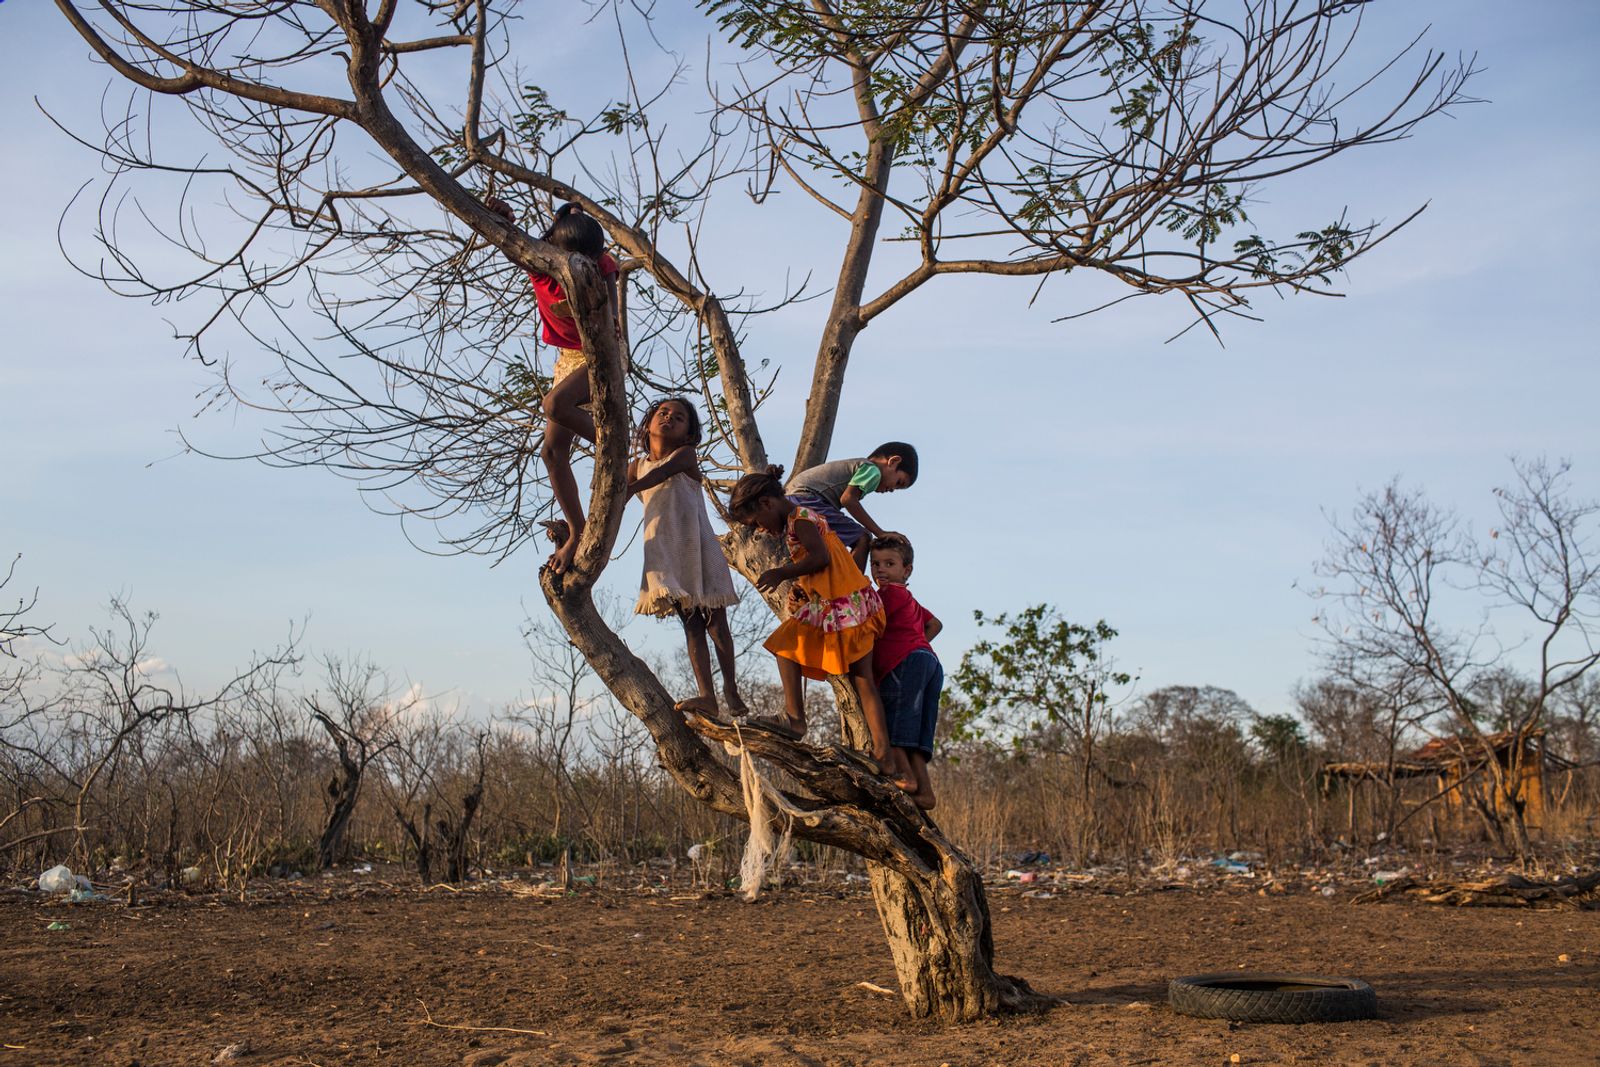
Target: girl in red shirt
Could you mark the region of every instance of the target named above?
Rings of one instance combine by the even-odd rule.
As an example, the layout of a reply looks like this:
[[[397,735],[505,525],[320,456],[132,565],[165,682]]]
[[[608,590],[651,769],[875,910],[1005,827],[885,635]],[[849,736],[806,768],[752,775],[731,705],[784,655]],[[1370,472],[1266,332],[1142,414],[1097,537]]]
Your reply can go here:
[[[559,281],[550,276],[530,270],[529,275],[540,314],[543,341],[558,350],[551,387],[542,401],[547,425],[539,453],[547,471],[553,494],[566,520],[545,524],[560,545],[548,564],[558,574],[570,567],[586,521],[571,464],[571,451],[575,435],[593,443],[596,435],[592,416],[586,408],[591,399],[588,374],[578,372],[586,366],[578,326]],[[618,264],[604,251],[605,235],[601,226],[576,203],[563,204],[541,239],[564,251],[580,253],[596,262],[607,285],[609,320],[615,324],[619,302],[617,296]],[[491,197],[484,205],[514,224],[514,211],[504,201]]]

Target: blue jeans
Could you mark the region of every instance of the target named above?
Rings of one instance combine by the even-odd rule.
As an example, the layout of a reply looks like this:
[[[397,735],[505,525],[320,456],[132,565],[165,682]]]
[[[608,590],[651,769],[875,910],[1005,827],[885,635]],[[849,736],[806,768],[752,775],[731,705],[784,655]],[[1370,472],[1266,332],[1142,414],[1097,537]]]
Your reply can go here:
[[[944,677],[942,667],[936,655],[927,649],[915,649],[879,682],[891,746],[920,752],[927,758],[932,759],[939,706]]]

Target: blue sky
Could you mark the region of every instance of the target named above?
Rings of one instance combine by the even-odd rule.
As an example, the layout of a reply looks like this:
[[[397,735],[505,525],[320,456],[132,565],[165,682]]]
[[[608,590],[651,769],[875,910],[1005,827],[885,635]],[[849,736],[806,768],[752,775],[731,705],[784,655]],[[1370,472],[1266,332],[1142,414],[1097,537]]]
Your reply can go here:
[[[1403,144],[1347,156],[1296,185],[1268,192],[1260,211],[1397,218],[1425,201],[1429,211],[1345,279],[1346,299],[1260,299],[1266,323],[1234,325],[1223,350],[1197,331],[1169,344],[1177,309],[1139,301],[1083,321],[1051,323],[1052,314],[1078,309],[1070,289],[1030,310],[1027,284],[945,278],[871,326],[855,350],[834,453],[860,453],[885,437],[907,437],[922,448],[924,476],[915,489],[880,501],[873,513],[918,542],[916,591],[949,624],[939,652],[952,665],[975,634],[969,616],[1049,600],[1078,622],[1104,617],[1122,632],[1114,648],[1145,689],[1178,682],[1233,687],[1260,711],[1286,711],[1293,683],[1315,672],[1313,607],[1302,590],[1326,539],[1326,517],[1397,474],[1486,527],[1510,453],[1571,457],[1579,495],[1600,496],[1600,435],[1594,430],[1599,316],[1588,273],[1597,226],[1591,200],[1600,161],[1600,7],[1587,3],[1504,4],[1441,2],[1388,5],[1371,27],[1380,45],[1431,22],[1434,47],[1478,53],[1485,70],[1469,89],[1491,101],[1429,123]],[[227,415],[194,417],[210,374],[182,357],[159,308],[115,297],[68,267],[57,246],[57,221],[73,190],[98,173],[96,160],[47,124],[32,96],[71,117],[94,119],[106,79],[52,8],[16,3],[0,6],[0,136],[10,165],[0,172],[6,255],[0,263],[0,450],[0,555],[23,554],[17,584],[40,587],[39,616],[78,638],[114,592],[161,614],[154,650],[201,688],[305,618],[309,649],[368,654],[396,675],[488,711],[527,691],[518,621],[544,609],[532,577],[540,560],[525,550],[495,569],[479,557],[435,558],[410,547],[395,520],[368,511],[350,484],[330,475],[179,456],[175,428],[221,444],[243,429]],[[759,326],[751,346],[787,366],[763,426],[775,454],[792,449],[822,303],[797,308]],[[792,197],[772,225],[810,238],[782,244],[798,262],[751,257],[734,223],[710,236],[730,265],[775,288],[786,269],[830,271],[831,223]],[[654,651],[676,648],[677,627],[641,621],[629,636]],[[613,564],[606,581],[631,600],[639,569],[636,549]],[[583,60],[580,40],[552,61],[552,80]]]

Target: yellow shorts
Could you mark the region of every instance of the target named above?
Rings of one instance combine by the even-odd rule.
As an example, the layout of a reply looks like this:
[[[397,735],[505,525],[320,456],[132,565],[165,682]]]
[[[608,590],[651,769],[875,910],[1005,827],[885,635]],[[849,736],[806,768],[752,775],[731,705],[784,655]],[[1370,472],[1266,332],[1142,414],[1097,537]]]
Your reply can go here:
[[[553,371],[553,380],[552,385],[559,383],[575,371],[584,370],[586,362],[582,349],[557,348],[558,354]],[[623,367],[625,375],[631,371],[631,360],[624,354]]]
[[[585,358],[582,349],[559,348],[557,358],[553,372],[553,384],[557,384],[574,371],[583,369],[585,365]]]

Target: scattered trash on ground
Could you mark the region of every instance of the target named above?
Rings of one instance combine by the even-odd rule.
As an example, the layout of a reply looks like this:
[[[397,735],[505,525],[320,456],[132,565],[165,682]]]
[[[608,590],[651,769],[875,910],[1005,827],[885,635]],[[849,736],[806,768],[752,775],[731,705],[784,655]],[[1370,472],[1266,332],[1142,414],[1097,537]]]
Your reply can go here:
[[[64,865],[59,865],[43,872],[38,879],[38,886],[40,891],[47,894],[65,893],[77,887],[78,883],[72,871]]]

